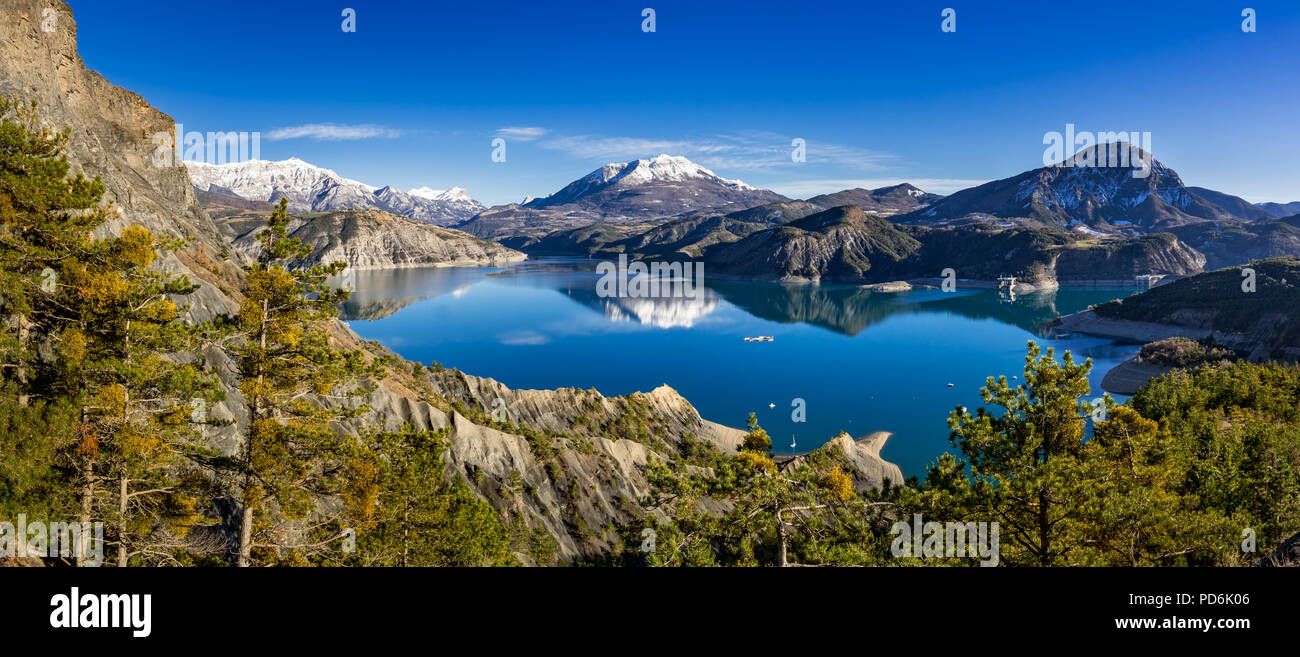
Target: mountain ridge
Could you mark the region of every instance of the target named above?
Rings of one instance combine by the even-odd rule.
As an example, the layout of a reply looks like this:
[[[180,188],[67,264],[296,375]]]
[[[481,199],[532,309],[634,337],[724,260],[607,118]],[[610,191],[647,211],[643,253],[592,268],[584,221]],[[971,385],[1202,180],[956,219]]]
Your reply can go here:
[[[288,198],[291,212],[313,212],[358,209],[376,209],[437,225],[448,225],[460,222],[483,210],[484,206],[471,198],[461,187],[437,192],[426,187],[406,192],[392,186],[376,187],[344,177],[332,170],[292,157],[283,161],[251,160],[217,165],[194,161],[184,163],[197,189],[206,192],[224,193],[252,201],[276,202],[281,198]]]
[[[676,214],[695,209],[719,207],[738,202],[748,202],[753,198],[761,198],[765,202],[788,199],[774,192],[758,189],[737,180],[726,179],[684,157],[662,154],[652,158],[606,164],[548,196],[527,201],[523,207],[540,209],[558,206],[569,206],[608,215],[624,210],[642,210],[646,202],[656,203],[675,202]],[[694,197],[703,192],[709,195],[703,200],[672,193],[680,186],[686,186]],[[646,190],[664,190],[665,194],[648,194]]]
[[[1116,149],[1123,151],[1130,146],[1123,142],[1116,144],[1101,144],[1078,152],[1066,162],[1039,168],[956,192],[923,209],[917,210],[900,217],[900,221],[911,223],[934,223],[981,215],[987,219],[1026,218],[1065,228],[1083,227],[1099,232],[1132,234],[1154,232],[1192,223],[1237,218],[1232,212],[1207,200],[1185,185],[1177,173],[1145,152],[1132,146],[1129,160],[1120,160],[1117,166],[1087,166],[1078,163],[1106,161]],[[1214,196],[1249,204],[1236,197],[1213,191]],[[1146,167],[1135,166],[1134,162],[1146,162]],[[1147,176],[1133,176],[1144,169]]]
[[[683,157],[662,154],[653,158],[607,164],[575,180],[551,195],[487,209],[454,226],[476,236],[496,240],[516,238],[511,244],[536,242],[552,232],[580,228],[594,224],[641,226],[642,230],[693,213],[719,213],[792,200],[772,191],[753,187],[737,180],[728,180]]]
[[[872,189],[854,188],[812,197],[806,201],[825,209],[845,205],[854,205],[868,212],[872,212],[886,216],[911,212],[927,207],[945,197],[941,195],[929,193],[909,183],[900,184]]]
[[[313,248],[302,265],[323,265],[337,261],[346,262],[350,270],[387,269],[428,266],[497,266],[525,260],[527,255],[493,242],[472,236],[451,228],[437,226],[378,210],[339,210],[290,216],[289,237],[301,240]],[[218,224],[234,246],[255,259],[262,251],[256,236],[266,227],[266,217],[258,215],[241,215],[219,219]]]

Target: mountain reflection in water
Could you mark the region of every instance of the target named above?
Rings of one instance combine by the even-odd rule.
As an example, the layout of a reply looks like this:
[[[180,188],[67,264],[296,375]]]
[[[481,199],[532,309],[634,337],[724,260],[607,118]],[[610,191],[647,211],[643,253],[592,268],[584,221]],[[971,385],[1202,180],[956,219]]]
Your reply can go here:
[[[813,448],[844,430],[857,437],[873,431],[894,432],[881,455],[899,464],[907,475],[921,475],[937,455],[950,449],[946,416],[955,406],[980,406],[979,388],[989,376],[1022,374],[1026,340],[1094,359],[1093,396],[1100,396],[1099,381],[1107,369],[1135,353],[1136,347],[1047,328],[1056,317],[1135,292],[1129,288],[1071,288],[1010,296],[987,290],[876,292],[852,285],[793,285],[708,279],[697,297],[605,298],[597,294],[596,260],[536,259],[503,268],[429,268],[357,272],[346,280],[356,289],[340,313],[362,337],[378,340],[408,359],[439,362],[519,388],[594,387],[608,396],[648,390],[665,383],[681,392],[708,419],[739,428],[753,411],[782,452],[795,438],[800,450]],[[806,401],[806,422],[794,422],[790,412],[795,398]],[[774,335],[773,342],[743,342],[744,336]]]

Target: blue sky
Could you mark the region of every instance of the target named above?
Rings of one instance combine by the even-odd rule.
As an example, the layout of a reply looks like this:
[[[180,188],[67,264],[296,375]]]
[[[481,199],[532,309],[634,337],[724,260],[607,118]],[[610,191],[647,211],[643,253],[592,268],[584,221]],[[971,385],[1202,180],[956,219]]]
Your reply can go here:
[[[928,2],[720,1],[454,2],[439,0],[228,0],[209,2],[70,0],[78,23],[81,53],[89,67],[141,95],[193,131],[261,131],[263,160],[297,157],[373,185],[462,187],[488,205],[548,194],[602,164],[665,153],[687,156],[722,175],[798,197],[845,188],[910,181],[939,194],[1043,165],[1044,134],[1075,123],[1077,131],[1150,131],[1154,156],[1180,173],[1184,181],[1260,201],[1300,201],[1300,75],[1300,2],[1262,0],[1157,2]],[[491,162],[492,138],[506,137],[506,163]],[[941,32],[941,10],[956,9],[956,33]],[[807,162],[790,161],[793,138],[807,141]],[[1241,31],[1243,6],[1256,10],[1257,32]],[[341,30],[344,7],[356,9],[356,33]],[[645,6],[656,11],[656,32],[641,31]]]

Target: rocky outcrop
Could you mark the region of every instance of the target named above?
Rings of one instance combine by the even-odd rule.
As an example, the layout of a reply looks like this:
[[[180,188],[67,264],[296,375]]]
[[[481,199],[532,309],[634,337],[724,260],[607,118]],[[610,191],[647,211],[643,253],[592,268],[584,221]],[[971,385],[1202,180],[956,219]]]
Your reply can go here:
[[[1289,256],[1300,256],[1300,223],[1293,224],[1284,220],[1247,222],[1229,221],[1200,223],[1178,228],[1173,231],[1179,238],[1204,254],[1207,260],[1206,268],[1212,270],[1244,264],[1253,260]]]
[[[1126,142],[1109,141],[1080,151],[1070,158],[1068,165],[1058,164],[1028,171],[1015,176],[962,190],[902,217],[907,222],[929,223],[976,215],[993,220],[1016,217],[1034,219],[1049,225],[1072,227],[1082,223],[1106,233],[1131,233],[1159,230],[1188,223],[1234,218],[1230,212],[1199,196],[1184,186],[1178,174],[1133,145]]]
[[[1053,264],[1055,277],[1062,285],[1074,281],[1132,281],[1141,276],[1179,277],[1202,272],[1207,260],[1205,255],[1187,245],[1171,233],[1160,233],[1121,242],[1063,249]]]
[[[75,171],[101,177],[107,188],[106,198],[118,209],[118,217],[99,230],[100,235],[112,235],[131,224],[139,224],[152,231],[187,239],[191,247],[166,256],[160,264],[164,270],[187,274],[201,287],[189,300],[191,318],[201,322],[238,308],[228,293],[242,274],[239,266],[247,261],[240,255],[226,260],[219,256],[226,242],[199,205],[185,168],[165,160],[155,163],[156,139],[174,139],[175,121],[152,107],[138,95],[109,83],[100,74],[87,70],[77,50],[77,28],[71,8],[61,0],[1,0],[5,24],[0,32],[0,94],[20,102],[38,101],[40,125],[53,130],[71,129],[67,155]],[[53,31],[43,31],[45,9],[53,9]]]
[[[468,375],[456,370],[444,370],[429,375],[434,388],[443,397],[491,410],[501,407],[508,421],[558,433],[575,431],[575,427],[609,424],[621,413],[617,404],[596,391],[570,388],[555,390],[512,390],[493,379]],[[666,431],[664,437],[667,444],[673,444],[687,433],[713,444],[724,452],[735,453],[743,438],[744,432],[703,419],[695,409],[671,387],[663,384],[649,393],[635,393],[625,398],[640,406],[645,415],[654,417]]]
[[[341,261],[358,270],[429,266],[484,266],[501,265],[526,259],[524,254],[491,241],[480,239],[454,229],[444,228],[377,210],[350,210],[293,216],[287,230],[291,236],[313,247],[304,264],[315,265]],[[231,235],[234,246],[255,259],[262,247],[255,237],[266,226],[262,218],[252,219],[244,215],[221,220],[220,225]]]
[[[844,206],[811,215],[785,225],[754,233],[739,241],[719,246],[708,253],[706,259],[710,274],[732,277],[800,281],[838,280],[855,281],[864,280],[878,270],[888,270],[920,248],[920,243],[883,218],[866,213],[854,206]]]
[[[468,375],[456,370],[439,370],[408,380],[401,375],[384,380],[369,398],[371,414],[360,423],[380,423],[393,430],[407,424],[420,429],[452,429],[447,476],[461,477],[512,521],[543,527],[555,538],[561,559],[596,558],[614,547],[619,536],[609,528],[632,522],[644,513],[639,501],[650,492],[643,470],[651,455],[666,462],[674,459],[686,436],[691,436],[729,454],[735,454],[744,433],[703,419],[683,397],[667,386],[618,398],[606,398],[593,389],[513,390],[492,379]],[[523,427],[535,433],[530,437],[484,425],[465,414],[499,418],[497,425]],[[620,437],[620,428],[640,423],[651,431],[648,436]],[[423,386],[453,407],[445,409],[418,399]]]
[[[893,434],[889,432],[875,432],[856,439],[843,432],[820,449],[832,449],[841,453],[848,464],[856,491],[861,492],[879,490],[886,485],[897,486],[903,484],[903,476],[900,468],[895,464],[883,460],[879,454],[887,441]],[[807,457],[797,456],[790,460],[794,465]]]
[[[865,285],[861,286],[863,289],[874,292],[889,293],[894,293],[909,292],[917,288],[911,282],[905,281],[890,281],[886,282]]]

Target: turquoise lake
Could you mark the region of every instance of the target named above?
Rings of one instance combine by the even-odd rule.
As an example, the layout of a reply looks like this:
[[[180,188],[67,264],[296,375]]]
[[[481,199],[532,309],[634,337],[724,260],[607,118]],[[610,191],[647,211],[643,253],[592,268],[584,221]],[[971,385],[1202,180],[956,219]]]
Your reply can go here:
[[[741,429],[751,411],[773,438],[777,453],[806,451],[845,431],[856,437],[875,431],[893,432],[881,456],[900,465],[906,476],[921,476],[939,454],[952,450],[945,418],[955,406],[979,407],[980,389],[988,376],[1021,376],[1028,340],[1093,360],[1093,396],[1101,396],[1100,379],[1110,367],[1134,355],[1139,347],[1087,336],[1060,334],[1043,326],[1057,317],[1136,292],[1131,288],[1073,288],[1015,296],[986,290],[870,292],[853,285],[794,285],[754,282],[707,281],[697,298],[622,299],[597,296],[595,260],[540,258],[506,268],[429,268],[356,272],[348,279],[356,290],[341,315],[361,337],[378,340],[408,360],[435,361],[518,388],[594,387],[605,395],[620,395],[668,384],[694,404],[704,418]],[[806,422],[791,419],[795,399],[804,401]],[[773,342],[744,342],[743,336],[774,336]]]

